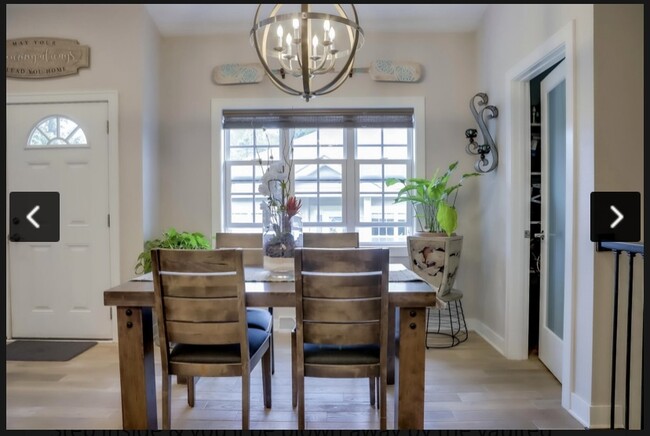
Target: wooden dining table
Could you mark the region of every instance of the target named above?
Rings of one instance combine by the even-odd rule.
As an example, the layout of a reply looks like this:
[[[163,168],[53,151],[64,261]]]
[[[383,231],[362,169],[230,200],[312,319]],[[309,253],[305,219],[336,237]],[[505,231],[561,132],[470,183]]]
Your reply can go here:
[[[157,415],[152,310],[154,304],[153,281],[141,278],[128,281],[104,291],[104,306],[116,306],[117,319],[120,379],[123,429],[127,430],[140,429],[158,429]],[[404,266],[391,264],[389,287],[389,301],[391,308],[391,322],[394,327],[395,341],[389,341],[389,355],[394,355],[394,359],[389,359],[389,372],[394,372],[395,428],[400,429],[422,429],[424,422],[425,324],[426,307],[436,305],[436,294],[426,282],[404,273]],[[246,306],[251,307],[295,307],[294,281],[265,281],[262,269],[257,267],[246,267]]]

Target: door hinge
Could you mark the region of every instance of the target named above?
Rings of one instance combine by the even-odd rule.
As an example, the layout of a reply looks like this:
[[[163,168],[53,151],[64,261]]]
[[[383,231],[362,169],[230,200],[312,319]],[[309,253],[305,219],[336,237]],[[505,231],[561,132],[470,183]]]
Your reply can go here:
[[[107,120],[106,124],[107,134],[109,134],[109,121]]]
[[[114,319],[113,318],[112,311],[112,307],[110,307],[109,310],[110,320]]]
[[[107,217],[107,225],[110,229],[110,214],[108,214]]]

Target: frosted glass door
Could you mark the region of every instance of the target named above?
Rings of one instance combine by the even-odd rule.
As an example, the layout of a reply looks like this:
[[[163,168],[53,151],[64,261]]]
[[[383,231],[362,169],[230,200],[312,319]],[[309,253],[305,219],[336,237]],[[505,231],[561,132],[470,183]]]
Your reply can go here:
[[[542,81],[541,88],[542,132],[542,226],[544,237],[542,244],[540,304],[540,330],[539,357],[558,380],[562,381],[562,346],[564,330],[565,260],[566,174],[566,91],[565,66],[563,61]]]

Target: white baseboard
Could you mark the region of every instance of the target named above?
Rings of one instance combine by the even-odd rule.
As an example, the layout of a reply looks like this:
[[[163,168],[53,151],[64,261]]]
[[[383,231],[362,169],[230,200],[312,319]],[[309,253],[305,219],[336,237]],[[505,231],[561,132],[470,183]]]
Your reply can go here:
[[[606,407],[606,420],[607,424],[604,426],[594,426],[593,418],[597,415],[602,414],[602,411],[596,411],[602,407],[600,406],[592,406],[580,396],[574,393],[571,393],[571,399],[570,406],[567,410],[570,414],[584,426],[588,428],[605,428],[609,427],[609,406]]]
[[[504,338],[496,333],[480,321],[476,319],[471,318],[467,318],[466,321],[469,330],[471,330],[477,333],[502,355],[505,356],[505,342]]]
[[[591,429],[610,429],[611,410],[609,405],[602,405],[598,406],[590,406],[590,425],[587,426]],[[614,418],[615,428],[623,428],[625,419],[624,414],[624,407],[621,405],[615,405],[615,414]],[[630,425],[631,429],[635,429],[634,425],[637,425],[630,419]],[[583,420],[576,416],[575,416],[582,424]]]

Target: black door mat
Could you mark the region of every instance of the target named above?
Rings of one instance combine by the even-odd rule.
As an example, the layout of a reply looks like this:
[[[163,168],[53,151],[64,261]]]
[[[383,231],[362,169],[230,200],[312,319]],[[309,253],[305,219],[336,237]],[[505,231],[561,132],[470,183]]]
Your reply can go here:
[[[50,341],[37,341],[19,340],[6,345],[6,360],[19,361],[67,361],[87,350],[97,344],[97,342]]]

